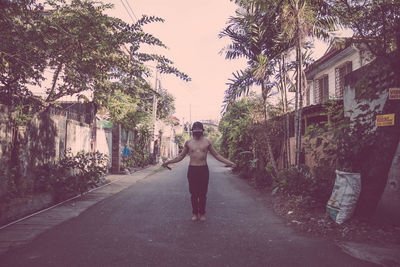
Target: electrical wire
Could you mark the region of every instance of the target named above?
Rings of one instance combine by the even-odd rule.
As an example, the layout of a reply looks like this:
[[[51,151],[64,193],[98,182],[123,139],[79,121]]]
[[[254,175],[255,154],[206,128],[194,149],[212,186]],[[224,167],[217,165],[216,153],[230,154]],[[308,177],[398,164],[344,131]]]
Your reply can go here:
[[[134,23],[135,23],[135,19],[134,19],[129,11],[123,1],[124,0],[120,0],[124,8],[127,12],[130,18],[131,18]]]
[[[138,19],[133,10],[131,6],[132,5],[130,5],[128,0],[126,0],[127,4],[133,15],[136,19],[137,21]]]

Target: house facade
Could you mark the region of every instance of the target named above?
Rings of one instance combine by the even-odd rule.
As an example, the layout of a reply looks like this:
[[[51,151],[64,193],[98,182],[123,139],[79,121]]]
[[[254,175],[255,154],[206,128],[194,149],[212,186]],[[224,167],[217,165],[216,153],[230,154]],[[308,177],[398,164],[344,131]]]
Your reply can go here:
[[[344,89],[344,81],[347,74],[362,67],[370,62],[372,58],[370,54],[366,52],[362,45],[350,38],[335,38],[332,42],[327,51],[323,56],[308,67],[305,71],[308,85],[306,89],[304,98],[305,100],[304,107],[324,103],[331,99],[337,100],[339,99],[343,99]]]
[[[306,128],[310,125],[323,122],[328,120],[327,116],[323,114],[323,105],[330,100],[335,100],[343,103],[352,97],[345,89],[345,79],[346,75],[362,67],[371,62],[372,57],[366,51],[360,43],[351,38],[335,38],[331,43],[324,55],[306,68],[305,73],[307,82],[307,86],[303,93],[302,130],[303,135]],[[291,164],[295,162],[295,148],[294,123],[294,114],[291,114],[290,140]],[[300,162],[312,168],[317,164],[312,156],[310,151],[304,151],[300,157]],[[284,168],[284,160],[278,159],[279,168]]]
[[[348,94],[345,85],[345,79],[346,75],[368,64],[372,58],[370,54],[366,52],[361,43],[354,39],[350,38],[335,38],[331,43],[324,55],[306,68],[305,73],[307,82],[307,86],[303,93],[302,131],[302,135],[309,125],[323,122],[329,119],[324,113],[322,106],[330,100],[334,100],[344,104],[353,96]],[[313,157],[311,152],[306,150],[301,154],[300,161],[311,168],[315,167],[317,163]],[[294,163],[295,155],[295,143],[294,130],[290,132],[291,157],[291,162]],[[291,120],[294,122],[294,118]]]
[[[380,60],[375,60],[371,55],[357,39],[350,38],[346,39],[335,38],[325,54],[311,65],[305,71],[308,85],[304,93],[303,123],[305,128],[311,124],[329,120],[323,113],[323,104],[330,100],[335,100],[343,103],[344,115],[354,121],[359,120],[369,114],[368,120],[361,123],[369,123],[374,126],[372,130],[376,137],[359,159],[361,167],[362,189],[356,212],[360,215],[367,217],[377,216],[381,219],[386,218],[392,222],[400,223],[400,215],[398,211],[400,206],[399,182],[400,172],[400,130],[399,126],[400,108],[400,100],[392,100],[388,97],[390,88],[400,88],[399,80],[387,64]],[[390,114],[395,117],[393,125],[378,127],[376,123],[378,115]],[[315,163],[309,151],[305,151],[304,163],[312,168]],[[362,95],[367,91],[372,92],[373,97]]]

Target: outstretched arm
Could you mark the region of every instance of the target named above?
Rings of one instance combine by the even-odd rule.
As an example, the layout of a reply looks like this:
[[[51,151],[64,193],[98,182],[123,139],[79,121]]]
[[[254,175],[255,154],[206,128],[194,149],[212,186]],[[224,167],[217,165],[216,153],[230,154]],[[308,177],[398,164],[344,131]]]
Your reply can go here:
[[[188,151],[187,141],[184,146],[184,149],[183,150],[178,156],[171,160],[167,161],[162,164],[163,167],[167,167],[168,165],[169,164],[176,163],[182,160],[187,155]]]
[[[233,168],[236,167],[236,164],[232,162],[225,158],[216,151],[212,145],[210,141],[209,148],[210,153],[217,159],[217,160],[226,164]]]

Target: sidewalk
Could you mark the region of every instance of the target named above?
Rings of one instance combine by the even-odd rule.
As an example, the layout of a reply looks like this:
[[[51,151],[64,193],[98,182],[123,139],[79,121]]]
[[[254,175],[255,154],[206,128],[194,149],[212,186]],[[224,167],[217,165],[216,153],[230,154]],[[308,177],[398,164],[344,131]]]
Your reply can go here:
[[[160,167],[160,165],[155,165],[128,175],[108,175],[106,179],[110,180],[110,183],[92,190],[82,196],[78,196],[60,203],[47,209],[38,212],[0,228],[0,254],[5,253],[8,249],[26,244],[43,232],[65,221],[77,216],[91,206],[104,199],[125,189],[138,181],[151,175],[157,171]]]

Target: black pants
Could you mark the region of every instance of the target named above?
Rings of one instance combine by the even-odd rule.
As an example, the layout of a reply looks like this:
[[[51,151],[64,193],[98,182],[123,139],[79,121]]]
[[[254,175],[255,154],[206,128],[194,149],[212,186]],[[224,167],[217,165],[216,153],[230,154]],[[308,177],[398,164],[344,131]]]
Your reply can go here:
[[[207,165],[203,166],[189,166],[187,176],[189,184],[189,191],[191,195],[192,210],[193,214],[199,214],[203,215],[207,212],[205,211],[206,203],[206,196],[208,188],[209,178],[209,170]]]

